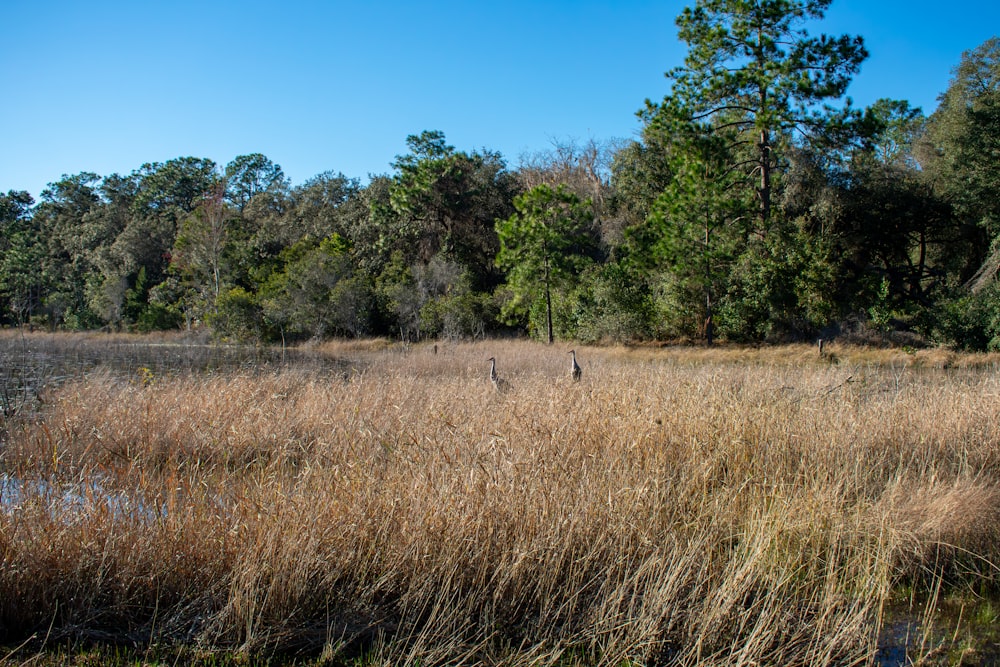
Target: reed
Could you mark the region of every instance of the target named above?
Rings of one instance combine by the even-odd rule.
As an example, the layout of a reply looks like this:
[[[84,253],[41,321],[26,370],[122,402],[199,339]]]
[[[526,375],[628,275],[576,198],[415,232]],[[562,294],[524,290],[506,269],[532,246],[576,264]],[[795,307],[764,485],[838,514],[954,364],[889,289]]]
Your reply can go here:
[[[858,664],[872,658],[884,607],[903,586],[996,589],[1000,521],[1000,386],[988,360],[914,363],[912,354],[877,361],[865,350],[839,350],[836,364],[804,346],[783,351],[577,348],[584,380],[572,383],[565,349],[517,341],[405,346],[384,343],[326,344],[312,351],[339,363],[140,376],[97,371],[53,388],[38,419],[8,423],[0,461],[0,628],[9,643],[52,628],[51,636],[227,648],[238,652],[303,651],[337,662],[360,657],[365,664],[809,664]],[[491,356],[514,389],[497,394],[487,378]]]

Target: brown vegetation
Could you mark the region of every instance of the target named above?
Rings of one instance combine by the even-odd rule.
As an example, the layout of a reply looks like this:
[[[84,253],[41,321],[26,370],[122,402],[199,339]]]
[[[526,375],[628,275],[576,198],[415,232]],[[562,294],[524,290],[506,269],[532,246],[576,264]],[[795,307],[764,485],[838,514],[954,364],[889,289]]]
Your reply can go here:
[[[344,360],[346,373],[296,367],[178,375],[93,373],[50,390],[40,419],[8,423],[0,458],[0,628],[9,643],[36,633],[144,643],[183,643],[251,652],[301,649],[335,659],[360,654],[373,664],[828,664],[853,664],[873,656],[882,610],[897,588],[941,585],[987,590],[997,581],[1000,505],[1000,384],[995,373],[950,359],[947,372],[917,354],[839,350],[832,361],[806,346],[779,350],[577,349],[584,380],[573,384],[564,348],[509,341],[405,347],[375,344],[329,344],[314,351]],[[514,389],[497,395],[487,377],[491,355]]]

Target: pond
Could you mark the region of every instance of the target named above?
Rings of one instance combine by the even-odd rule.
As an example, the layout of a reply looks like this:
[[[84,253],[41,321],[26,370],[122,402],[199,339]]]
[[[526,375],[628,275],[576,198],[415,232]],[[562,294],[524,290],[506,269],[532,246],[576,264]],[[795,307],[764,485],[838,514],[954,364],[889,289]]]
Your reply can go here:
[[[16,417],[28,417],[37,411],[46,390],[69,379],[97,372],[110,373],[133,379],[148,374],[158,377],[231,371],[248,373],[269,372],[281,367],[300,367],[334,373],[348,373],[361,365],[357,360],[335,358],[307,349],[215,344],[195,339],[167,342],[151,340],[147,342],[119,337],[94,335],[66,336],[20,335],[10,332],[0,336],[0,428],[6,420]]]

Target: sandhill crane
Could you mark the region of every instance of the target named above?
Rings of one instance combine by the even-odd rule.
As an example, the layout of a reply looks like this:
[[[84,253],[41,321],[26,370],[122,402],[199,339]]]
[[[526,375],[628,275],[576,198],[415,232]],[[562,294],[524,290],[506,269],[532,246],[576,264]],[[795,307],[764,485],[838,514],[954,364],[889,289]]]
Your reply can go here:
[[[496,361],[494,357],[492,357],[487,360],[491,362],[490,379],[494,387],[498,392],[502,392],[506,391],[510,388],[510,384],[504,379],[499,376],[496,370]]]
[[[575,350],[570,350],[568,353],[572,355],[571,372],[571,376],[573,381],[580,381],[582,374],[582,369],[578,363],[577,363]]]

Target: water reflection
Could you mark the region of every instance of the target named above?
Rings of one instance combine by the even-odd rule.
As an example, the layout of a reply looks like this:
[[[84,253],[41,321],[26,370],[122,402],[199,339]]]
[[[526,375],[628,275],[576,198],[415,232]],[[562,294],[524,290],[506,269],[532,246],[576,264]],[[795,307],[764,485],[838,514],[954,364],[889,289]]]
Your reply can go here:
[[[971,596],[960,601],[915,601],[911,604],[892,604],[886,608],[880,633],[875,663],[878,667],[900,667],[914,665],[934,666],[939,665],[974,665],[982,667],[1000,667],[1000,621],[995,610],[997,604],[989,599]]]
[[[32,416],[43,402],[45,390],[69,379],[81,377],[94,372],[106,372],[132,379],[148,374],[158,377],[231,371],[248,373],[269,372],[282,367],[300,367],[343,374],[359,367],[360,363],[356,360],[334,358],[311,350],[215,344],[195,341],[173,342],[144,342],[110,338],[106,340],[93,336],[59,337],[0,335],[0,428],[10,418]]]
[[[161,514],[157,509],[124,493],[108,490],[100,479],[92,479],[71,483],[58,483],[41,479],[27,481],[2,472],[0,476],[0,512],[15,513],[29,505],[40,506],[47,514],[69,522],[94,511],[108,512],[114,520],[128,519],[144,521],[153,521]]]

